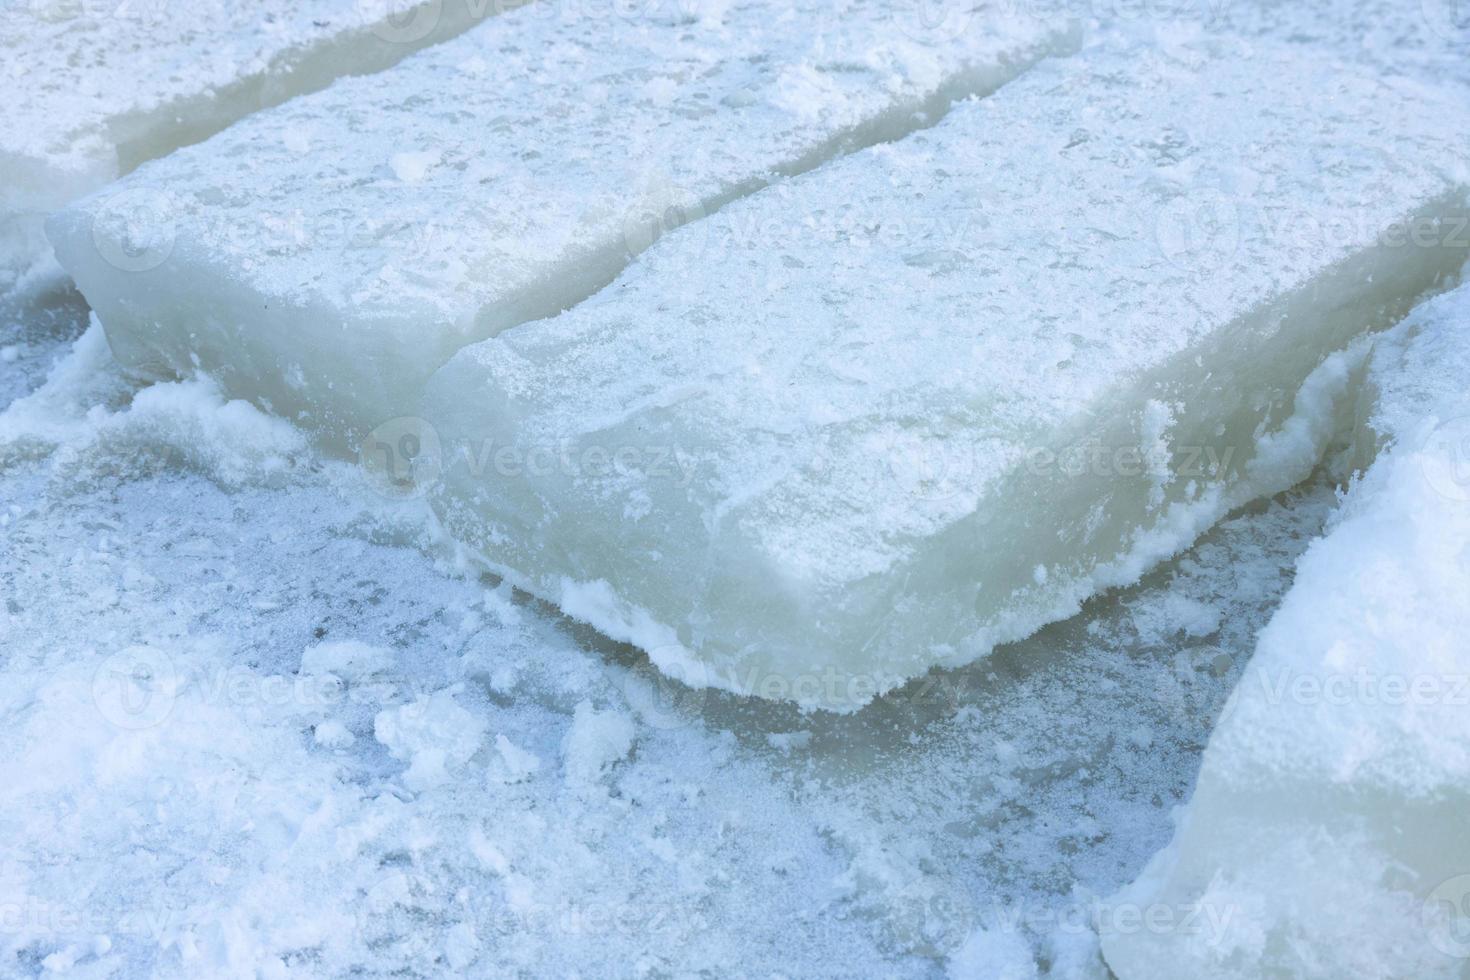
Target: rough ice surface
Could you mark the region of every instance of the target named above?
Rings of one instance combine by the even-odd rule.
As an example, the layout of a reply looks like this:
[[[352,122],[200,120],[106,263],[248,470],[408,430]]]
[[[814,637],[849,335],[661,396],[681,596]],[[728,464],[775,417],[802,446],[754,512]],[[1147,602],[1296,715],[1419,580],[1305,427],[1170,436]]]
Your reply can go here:
[[[774,7],[759,0],[712,0],[609,10],[602,4],[536,4],[510,12],[378,75],[351,79],[248,120],[205,143],[160,161],[59,216],[48,229],[60,258],[100,317],[121,362],[157,372],[211,371],[228,391],[300,421],[341,448],[382,423],[414,412],[423,382],[460,347],[522,321],[557,313],[610,280],[661,231],[698,217],[778,177],[812,168],[836,153],[927,126],[956,98],[990,91],[1041,56],[1070,44],[1069,22],[967,9],[960,30],[930,30],[913,9],[879,0],[806,0]],[[154,206],[141,214],[115,204],[140,199]]]
[[[804,714],[788,705],[671,685],[643,659],[500,584],[455,570],[418,502],[378,498],[357,472],[317,457],[299,432],[196,381],[145,387],[121,372],[95,326],[49,376],[30,360],[32,398],[0,415],[0,827],[0,962],[6,975],[158,976],[729,975],[942,977],[993,964],[1074,980],[1103,977],[1096,932],[1130,910],[1097,905],[1169,838],[1168,810],[1187,796],[1201,746],[1298,556],[1333,507],[1331,485],[1316,482],[1227,519],[1178,560],[980,664],[926,678],[854,715]]]
[[[249,113],[321,87],[340,75],[380,70],[425,45],[448,38],[505,5],[432,0],[278,0],[174,2],[170,0],[6,0],[0,4],[0,77],[7,95],[0,107],[0,293],[47,251],[41,225],[50,212],[152,159],[207,137]],[[150,208],[149,199],[138,195],[116,205],[125,210]]]
[[[1470,86],[1470,59],[1465,56],[1470,42],[1470,18],[1455,0],[1423,0],[1415,4],[1394,0],[1249,0],[1223,3],[1216,0],[1173,0],[1160,5],[1119,3],[1119,9],[1130,8],[1136,25],[1150,27],[1162,24],[1171,30],[1202,30],[1209,33],[1274,39],[1326,51],[1390,77],[1415,77],[1438,86]]]
[[[1365,438],[1385,451],[1350,489],[1326,536],[1310,547],[1208,744],[1195,796],[1181,815],[1175,839],[1117,901],[1209,906],[1230,919],[1229,928],[1209,938],[1191,930],[1142,930],[1103,939],[1108,962],[1120,978],[1294,976],[1464,977],[1470,952],[1470,833],[1470,531],[1470,286],[1421,305],[1403,324],[1377,339],[1368,371]]]
[[[1132,46],[1107,40],[1072,58],[1044,63],[990,98],[957,106],[938,126],[759,192],[658,242],[614,284],[569,312],[465,349],[435,375],[424,405],[444,483],[437,502],[450,528],[499,572],[616,638],[633,642],[684,681],[849,710],[935,664],[962,664],[1068,614],[1097,589],[1132,580],[1242,502],[1292,486],[1311,470],[1354,373],[1352,350],[1322,359],[1367,329],[1389,325],[1464,260],[1466,108],[1412,81],[1374,78],[1306,49],[1216,42]]]
[[[1252,950],[1280,953],[1284,935],[1302,958],[1267,960],[1258,971],[1335,977],[1458,975],[1425,946],[1465,936],[1453,866],[1423,904],[1409,878],[1436,864],[1417,853],[1390,865],[1416,833],[1437,847],[1446,825],[1423,804],[1446,799],[1422,759],[1375,783],[1355,779],[1337,822],[1272,866],[1230,842],[1190,841],[1232,861],[1235,904],[1111,895],[1170,837],[1169,809],[1189,796],[1205,740],[1304,551],[1338,501],[1322,478],[1232,515],[1135,586],[1092,598],[1079,614],[961,669],[935,672],[851,715],[803,714],[790,706],[670,684],[643,659],[499,583],[451,567],[417,503],[375,499],[357,475],[315,455],[306,436],[197,379],[142,388],[114,364],[97,327],[52,371],[48,367],[88,324],[86,305],[71,291],[0,306],[0,486],[0,975],[101,977],[641,975],[1106,978],[1096,936],[1189,928],[1168,978],[1243,971]],[[1132,21],[1159,44],[1230,32],[1297,43],[1399,78],[1470,82],[1470,24],[1450,1],[1102,2],[1085,9]],[[1390,588],[1413,577],[1395,537],[1437,562],[1464,534],[1457,516],[1407,484],[1413,470],[1396,467],[1362,481],[1337,523],[1383,572],[1371,591],[1346,577],[1358,554],[1346,541],[1302,569],[1316,610],[1340,610],[1324,584],[1342,583],[1372,607],[1342,611],[1362,628],[1380,630]],[[1469,378],[1454,331],[1427,322],[1379,342],[1363,404],[1359,457],[1417,447],[1411,432]],[[1415,709],[1416,733],[1376,715],[1347,755],[1339,715],[1325,714],[1331,743],[1308,739],[1297,786],[1320,787],[1308,764],[1378,776],[1411,737],[1433,738],[1444,774],[1456,766],[1455,716]],[[438,749],[448,781],[406,785],[417,758]],[[1230,928],[1237,905],[1269,929],[1270,947]],[[1424,457],[1456,488],[1453,442]],[[425,165],[419,150],[400,148],[389,166],[410,175]],[[1388,797],[1412,820],[1397,832],[1380,818]],[[1411,622],[1437,623],[1466,593],[1460,593]],[[1395,403],[1415,413],[1408,429],[1381,420]],[[387,711],[399,726],[381,742],[375,721]],[[1298,743],[1263,729],[1286,760]],[[1211,937],[1239,952],[1221,968]],[[1345,631],[1343,649],[1358,656],[1362,636]],[[1173,410],[1149,409],[1154,436]],[[1262,819],[1292,817],[1275,797]],[[1160,962],[1138,942],[1140,971]]]

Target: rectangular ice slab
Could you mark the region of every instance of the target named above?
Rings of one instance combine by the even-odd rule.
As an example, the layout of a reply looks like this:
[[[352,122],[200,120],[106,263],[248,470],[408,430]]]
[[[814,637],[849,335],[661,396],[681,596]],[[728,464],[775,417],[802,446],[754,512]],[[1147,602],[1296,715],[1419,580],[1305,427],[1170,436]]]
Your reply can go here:
[[[59,217],[50,229],[60,257],[100,316],[119,360],[138,368],[180,372],[198,365],[216,374],[231,394],[254,399],[349,446],[364,430],[414,411],[427,376],[465,344],[570,306],[610,280],[662,230],[701,216],[781,175],[802,171],[847,148],[901,135],[938,117],[956,97],[989,91],[1068,39],[1064,22],[1050,25],[969,9],[957,25],[936,25],[885,0],[712,2],[632,5],[626,14],[602,4],[532,5],[500,17],[377,76],[349,80],[261,115],[143,171]]]
[[[7,90],[0,108],[0,291],[46,250],[41,226],[48,213],[147,161],[204,138],[249,113],[321,87],[340,75],[381,70],[423,46],[457,34],[485,15],[508,4],[436,0],[276,0],[175,2],[171,0],[17,0],[0,4],[0,78]]]
[[[1303,556],[1292,589],[1266,630],[1205,751],[1197,789],[1172,842],[1112,905],[1203,909],[1196,921],[1218,923],[1213,931],[1183,928],[1119,930],[1102,938],[1109,965],[1121,980],[1339,976],[1463,979],[1470,949],[1470,683],[1470,295],[1468,286],[1419,306],[1405,323],[1377,339],[1365,388],[1373,403],[1365,433],[1371,448],[1386,440],[1387,449],[1351,489],[1331,530]]]
[[[1463,262],[1470,239],[1462,222],[1464,111],[1308,54],[1257,45],[1251,50],[1100,48],[1042,65],[989,99],[960,105],[938,126],[771,188],[663,239],[613,285],[570,312],[465,349],[434,377],[425,400],[446,468],[438,504],[453,531],[520,584],[695,681],[831,707],[852,707],[935,664],[960,664],[1076,610],[1097,589],[1132,579],[1240,503],[1303,479],[1326,440],[1348,367],[1323,358],[1364,330],[1394,322],[1418,294]]]

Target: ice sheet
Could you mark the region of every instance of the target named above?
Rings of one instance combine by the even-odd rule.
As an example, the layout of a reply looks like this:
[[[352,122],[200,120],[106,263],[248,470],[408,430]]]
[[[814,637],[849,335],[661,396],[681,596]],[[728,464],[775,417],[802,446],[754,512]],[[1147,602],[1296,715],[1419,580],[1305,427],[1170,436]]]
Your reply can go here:
[[[209,136],[246,114],[322,87],[338,76],[379,70],[426,45],[443,40],[511,4],[426,0],[261,0],[249,3],[106,0],[8,0],[0,6],[0,75],[8,94],[0,108],[0,293],[47,250],[41,225],[49,212],[154,158]]]
[[[1212,938],[1190,929],[1142,929],[1103,938],[1108,961],[1120,978],[1303,976],[1463,977],[1470,958],[1470,838],[1464,825],[1470,799],[1470,394],[1470,286],[1421,305],[1403,324],[1379,339],[1370,366],[1368,391],[1376,396],[1367,432],[1389,446],[1348,494],[1326,537],[1313,544],[1299,564],[1295,585],[1270,623],[1206,750],[1196,794],[1180,817],[1175,839],[1118,900],[1135,903],[1208,907],[1230,920],[1229,928]]]
[[[1354,366],[1347,355],[1322,361],[1365,329],[1393,323],[1420,292],[1460,265],[1469,244],[1456,133],[1465,134],[1463,110],[1413,85],[1372,79],[1300,49],[1195,45],[1170,48],[1096,46],[1071,61],[1048,62],[989,99],[958,107],[937,127],[764,191],[662,241],[616,283],[571,312],[466,349],[435,376],[426,401],[447,524],[498,570],[694,682],[848,708],[933,665],[963,663],[1073,611],[1097,589],[1130,580],[1241,502],[1291,486],[1311,469]]]
[[[423,381],[459,347],[522,321],[559,312],[611,279],[658,234],[783,175],[806,170],[837,153],[928,125],[957,97],[989,91],[1068,39],[1066,17],[1041,22],[979,7],[965,14],[961,31],[927,30],[911,8],[873,0],[738,1],[606,9],[601,5],[535,5],[511,12],[377,76],[352,79],[254,118],[149,168],[63,214],[50,230],[62,260],[100,316],[119,359],[135,368],[182,372],[200,366],[216,374],[225,386],[356,450],[355,436],[415,409]]]

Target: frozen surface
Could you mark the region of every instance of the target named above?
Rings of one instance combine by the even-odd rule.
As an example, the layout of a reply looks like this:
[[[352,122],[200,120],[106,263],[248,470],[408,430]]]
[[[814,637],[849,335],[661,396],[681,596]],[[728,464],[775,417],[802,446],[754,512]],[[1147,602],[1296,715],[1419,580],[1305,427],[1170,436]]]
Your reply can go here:
[[[78,296],[65,290],[0,306],[0,976],[726,975],[1103,978],[1095,931],[1190,930],[1164,977],[1225,974],[1257,952],[1303,954],[1298,973],[1454,976],[1457,838],[1439,861],[1402,848],[1420,834],[1438,847],[1446,824],[1423,803],[1446,799],[1462,815],[1463,799],[1434,788],[1452,772],[1461,787],[1460,714],[1322,715],[1321,741],[1265,718],[1256,754],[1230,750],[1253,774],[1295,757],[1296,799],[1316,819],[1317,766],[1353,774],[1327,791],[1344,804],[1322,835],[1279,849],[1284,822],[1243,843],[1188,838],[1206,861],[1232,861],[1229,894],[1241,900],[1200,903],[1194,882],[1099,900],[1132,878],[1171,834],[1168,813],[1189,794],[1205,739],[1303,552],[1337,502],[1319,480],[1237,513],[1133,587],[1091,599],[1079,615],[959,670],[937,671],[848,716],[684,688],[643,659],[492,580],[469,576],[436,557],[444,553],[419,504],[374,497],[382,472],[361,474],[317,458],[305,437],[198,380],[140,388],[117,368],[95,328],[53,372],[88,316]],[[1086,4],[1085,10],[1125,20],[1168,46],[1234,29],[1335,54],[1428,83],[1470,78],[1470,21],[1458,35],[1425,16],[1455,13],[1455,5],[1411,2]],[[1461,608],[1392,603],[1387,593],[1460,542],[1463,523],[1413,486],[1411,469],[1377,470],[1350,497],[1331,549],[1302,567],[1310,615],[1343,615],[1342,649],[1361,659],[1363,638],[1412,607],[1415,643]],[[1360,454],[1393,436],[1386,460],[1424,457],[1454,493],[1453,444],[1397,458],[1416,442],[1372,406],[1404,405],[1411,431],[1464,382],[1456,331],[1424,320],[1382,342],[1365,399]],[[1430,888],[1426,929],[1413,933],[1428,869],[1443,870],[1450,886]],[[1408,745],[1433,742],[1432,765],[1398,766]],[[1402,834],[1382,822],[1385,799],[1413,820]],[[388,166],[410,176],[427,166],[419,150]],[[1269,821],[1294,818],[1270,782]],[[1127,947],[1157,969],[1153,938]],[[1362,545],[1373,579],[1351,579]]]
[[[1198,788],[1171,843],[1119,900],[1124,902],[1204,905],[1230,918],[1229,928],[1210,938],[1189,930],[1143,931],[1103,939],[1108,961],[1120,978],[1302,976],[1463,977],[1470,959],[1470,833],[1470,547],[1470,287],[1417,307],[1405,323],[1379,338],[1370,362],[1367,438],[1387,442],[1383,454],[1351,488],[1328,533],[1303,555],[1294,585],[1268,627],[1205,752]]]
[[[1196,29],[1213,34],[1228,34],[1265,38],[1325,50],[1390,77],[1414,77],[1437,85],[1456,84],[1463,88],[1470,85],[1470,15],[1458,0],[1306,0],[1171,0],[1156,4],[1134,4],[1120,1],[1115,7],[1122,19],[1142,28],[1162,26],[1167,30]]]
[[[938,126],[764,190],[660,241],[612,286],[560,317],[519,327],[462,352],[436,374],[425,401],[420,470],[444,477],[437,503],[452,532],[516,582],[614,637],[643,646],[660,666],[689,682],[848,710],[935,664],[962,664],[1076,611],[1088,594],[1135,578],[1242,502],[1292,486],[1315,464],[1362,347],[1325,358],[1368,328],[1386,326],[1462,262],[1470,241],[1463,215],[1466,108],[1410,81],[1384,82],[1299,48],[1203,42],[1170,47],[1103,44],[1040,66],[988,99],[959,105]]]
[[[52,210],[177,147],[200,140],[251,112],[323,86],[339,75],[380,70],[424,45],[450,37],[507,4],[430,0],[276,0],[176,2],[170,0],[6,0],[0,3],[0,77],[7,95],[0,107],[0,293],[46,251],[41,223]],[[117,204],[124,209],[149,208],[150,201],[137,197]]]
[[[835,154],[928,125],[959,97],[990,91],[1041,56],[1068,43],[1068,19],[1033,20],[980,9],[966,13],[963,31],[927,31],[912,10],[880,0],[802,0],[711,2],[608,8],[601,4],[531,4],[373,77],[353,78],[259,116],[140,172],[64,214],[49,227],[60,257],[102,319],[118,357],[131,367],[163,372],[206,368],[231,392],[301,422],[343,447],[383,422],[414,413],[424,380],[459,347],[526,320],[559,312],[610,280],[662,231],[699,217],[779,176],[812,168]],[[150,201],[147,211],[120,209],[118,201]]]
[[[303,435],[198,381],[138,388],[120,372],[95,326],[29,398],[0,416],[0,833],[7,842],[0,865],[0,973],[27,977],[70,966],[81,976],[293,976],[728,974],[733,963],[748,975],[959,977],[989,963],[1066,978],[1101,977],[1094,932],[1119,912],[1092,904],[1130,878],[1168,836],[1168,811],[1185,797],[1207,731],[1300,552],[1334,504],[1330,488],[1316,483],[1227,520],[1179,560],[975,667],[932,675],[852,715],[804,715],[789,706],[671,684],[632,649],[613,646],[521,594],[450,567],[419,503],[377,498],[359,472],[317,458]]]

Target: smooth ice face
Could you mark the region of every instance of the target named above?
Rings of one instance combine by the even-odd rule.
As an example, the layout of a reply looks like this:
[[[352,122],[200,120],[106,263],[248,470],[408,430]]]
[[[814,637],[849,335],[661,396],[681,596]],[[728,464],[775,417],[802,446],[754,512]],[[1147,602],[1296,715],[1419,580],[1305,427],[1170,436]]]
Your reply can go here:
[[[957,107],[940,126],[764,191],[662,241],[614,285],[570,312],[466,349],[434,377],[424,404],[446,467],[438,505],[452,530],[513,579],[696,683],[848,709],[933,665],[963,663],[1073,611],[1097,589],[1132,579],[1238,504],[1302,480],[1328,437],[1354,365],[1347,353],[1322,360],[1366,329],[1393,323],[1419,293],[1459,266],[1469,246],[1457,143],[1467,131],[1462,110],[1297,51],[1257,45],[1250,51],[1098,49],[1038,68],[989,99]]]
[[[901,135],[936,119],[955,98],[993,89],[1040,57],[1071,42],[1063,19],[1050,24],[969,10],[957,25],[934,25],[883,0],[639,4],[628,16],[603,4],[532,4],[376,76],[349,80],[256,117],[148,168],[58,217],[49,230],[60,257],[100,316],[118,358],[133,368],[180,372],[199,366],[217,375],[228,390],[298,419],[341,447],[395,416],[412,415],[428,375],[464,344],[570,306],[610,280],[663,230],[701,216],[781,175],[801,172],[846,149]]]
[[[1302,557],[1292,589],[1266,630],[1206,749],[1197,789],[1172,843],[1112,905],[1201,909],[1223,929],[1118,930],[1102,939],[1108,962],[1121,980],[1179,977],[1340,976],[1462,977],[1470,946],[1470,838],[1465,823],[1470,807],[1470,425],[1470,286],[1419,306],[1404,324],[1377,339],[1365,389],[1376,396],[1368,429],[1371,444],[1386,440],[1388,448],[1351,490],[1331,531]]]
[[[0,5],[0,74],[8,94],[0,108],[0,289],[45,251],[42,223],[48,213],[147,161],[204,138],[249,113],[321,87],[340,75],[380,70],[425,45],[444,40],[508,4],[443,3],[439,0],[333,0],[305,3],[295,0],[164,2],[116,0],[17,0]]]

